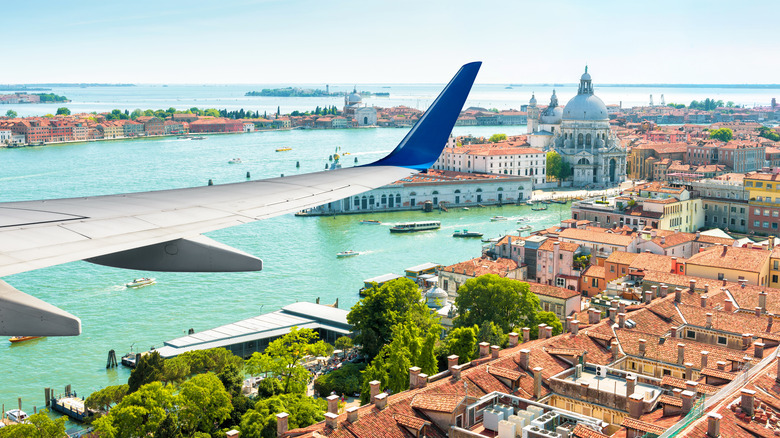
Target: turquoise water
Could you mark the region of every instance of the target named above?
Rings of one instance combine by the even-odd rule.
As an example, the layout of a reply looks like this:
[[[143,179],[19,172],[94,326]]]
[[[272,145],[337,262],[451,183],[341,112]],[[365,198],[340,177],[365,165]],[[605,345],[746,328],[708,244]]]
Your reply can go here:
[[[271,311],[296,301],[313,301],[320,297],[325,304],[339,299],[342,309],[355,304],[364,279],[428,262],[451,264],[480,255],[481,243],[478,239],[451,239],[453,230],[464,228],[495,236],[516,230],[516,221],[490,222],[490,216],[529,216],[535,228],[547,227],[568,216],[568,206],[552,204],[548,211],[534,212],[524,205],[430,213],[413,212],[327,217],[296,217],[289,215],[209,233],[209,237],[263,258],[264,271],[248,273],[160,273],[136,272],[76,262],[6,277],[5,281],[19,289],[62,308],[82,319],[83,335],[76,337],[51,337],[13,345],[0,338],[0,402],[11,407],[20,396],[26,409],[43,405],[43,387],[51,387],[60,392],[67,383],[84,395],[108,385],[125,382],[129,374],[125,368],[105,370],[107,352],[112,349],[123,355],[133,344],[142,351],[185,334],[190,327],[199,331]],[[211,136],[202,141],[165,139],[112,141],[17,149],[0,149],[0,201],[94,195],[204,185],[212,178],[216,184],[243,181],[248,170],[253,179],[321,170],[337,146],[352,154],[346,164],[352,165],[353,157],[366,164],[392,149],[407,131],[400,129],[358,129],[322,131],[293,131]],[[390,223],[435,218],[443,223],[440,231],[404,235],[390,234],[387,226],[359,225],[363,217]],[[123,284],[139,276],[157,277],[157,285],[127,291]],[[497,128],[463,128],[457,128],[455,134],[491,135]],[[349,249],[361,252],[359,257],[336,259],[336,253]],[[511,135],[524,132],[525,126],[497,130]],[[234,156],[244,159],[244,164],[227,164]],[[291,146],[292,151],[276,153],[276,147]]]

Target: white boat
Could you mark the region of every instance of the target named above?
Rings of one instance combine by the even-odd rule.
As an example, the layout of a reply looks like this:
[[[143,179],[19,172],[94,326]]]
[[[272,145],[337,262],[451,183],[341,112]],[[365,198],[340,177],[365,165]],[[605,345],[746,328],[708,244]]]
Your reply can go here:
[[[26,422],[28,418],[28,414],[23,411],[19,409],[13,409],[5,412],[7,418],[13,422],[22,423]]]
[[[490,220],[492,222],[500,221],[504,221],[508,220],[508,218],[501,216],[493,216],[495,217],[491,217]]]
[[[230,160],[227,162],[230,164],[241,164],[242,162],[243,161],[239,158],[234,158]]]
[[[519,228],[518,227],[518,232],[527,231],[529,231],[533,228],[529,225],[526,225]]]
[[[533,201],[529,199],[529,200],[526,201],[526,205],[534,206],[532,205],[534,205]]]
[[[517,219],[517,223],[521,223],[526,222],[530,220],[529,218],[521,217]]]
[[[464,238],[478,237],[482,237],[483,233],[476,232],[472,231],[470,231],[463,229],[465,230],[459,231],[461,230],[457,230],[453,233],[453,237]]]
[[[390,232],[396,233],[407,232],[412,232],[432,230],[438,229],[442,226],[440,221],[427,221],[425,222],[418,222],[400,223],[390,228]]]
[[[468,208],[470,207],[463,207],[462,210],[467,211],[471,210]]]
[[[355,251],[349,250],[343,252],[337,253],[337,258],[342,258],[356,256],[360,254],[360,253]]]
[[[150,285],[157,283],[156,282],[155,278],[137,278],[131,282],[124,285],[128,288],[138,288]]]

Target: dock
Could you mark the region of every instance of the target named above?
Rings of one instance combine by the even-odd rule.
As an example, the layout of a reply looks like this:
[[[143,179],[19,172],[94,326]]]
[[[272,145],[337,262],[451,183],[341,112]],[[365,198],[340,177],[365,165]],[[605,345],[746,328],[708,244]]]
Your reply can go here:
[[[85,422],[90,416],[97,412],[86,408],[84,399],[78,397],[75,392],[73,393],[67,393],[58,397],[51,396],[51,409],[69,417],[74,420],[81,422]]]
[[[248,358],[255,352],[263,352],[270,342],[289,333],[292,327],[312,329],[319,334],[320,339],[334,345],[336,338],[350,335],[352,328],[347,321],[348,311],[324,305],[304,302],[299,302],[285,306],[280,310],[185,336],[165,342],[163,347],[156,350],[163,358],[171,358],[188,351],[202,350],[214,348],[224,348],[241,357]]]

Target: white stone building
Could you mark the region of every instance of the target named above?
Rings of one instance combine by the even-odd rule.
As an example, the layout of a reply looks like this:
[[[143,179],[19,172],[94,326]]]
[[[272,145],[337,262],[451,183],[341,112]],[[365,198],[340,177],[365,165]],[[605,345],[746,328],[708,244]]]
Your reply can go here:
[[[531,178],[533,185],[543,184],[546,179],[546,153],[540,150],[523,146],[516,146],[511,142],[506,143],[465,145],[460,147],[446,147],[433,167],[433,169],[460,172],[526,176]]]
[[[355,110],[355,118],[357,122],[358,126],[377,126],[377,112],[376,108],[372,107],[362,107]]]

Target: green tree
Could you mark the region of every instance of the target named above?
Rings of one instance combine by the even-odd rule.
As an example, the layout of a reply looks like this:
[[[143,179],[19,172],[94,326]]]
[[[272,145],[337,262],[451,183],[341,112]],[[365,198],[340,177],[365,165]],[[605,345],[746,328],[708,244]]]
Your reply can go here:
[[[480,326],[484,321],[492,321],[506,333],[515,325],[524,325],[533,320],[535,314],[539,308],[539,299],[530,291],[527,283],[515,280],[500,277],[494,274],[489,274],[467,280],[458,290],[458,296],[455,301],[455,305],[458,311],[458,315],[453,322],[456,327]]]
[[[709,138],[713,139],[717,139],[721,141],[728,142],[733,138],[733,131],[728,128],[720,128],[710,132]]]
[[[264,359],[257,357],[257,362],[268,364],[273,375],[282,379],[284,393],[304,393],[309,376],[309,372],[301,362],[302,358],[308,355],[320,356],[328,349],[327,344],[322,341],[317,341],[319,335],[311,329],[299,329],[294,326],[288,334],[271,342],[261,356],[268,356]],[[260,353],[254,353],[253,358]]]
[[[561,171],[563,163],[563,159],[559,154],[554,151],[548,151],[546,159],[546,172],[548,180],[561,180]]]
[[[241,419],[241,438],[276,438],[276,421],[275,414],[283,412],[289,413],[288,424],[289,429],[309,426],[324,419],[323,411],[327,408],[325,401],[300,394],[287,394],[259,400],[254,408],[247,411]]]
[[[143,115],[143,111],[140,109],[135,109],[131,112],[130,117],[130,119],[134,120],[138,117],[142,116]]]
[[[502,329],[491,321],[483,321],[477,332],[477,342],[487,342],[491,345],[497,345],[503,347],[506,343],[508,339],[508,335],[505,335]]]
[[[71,111],[66,107],[61,107],[57,109],[56,114],[57,115],[70,115],[71,113]]]
[[[173,358],[164,360],[162,371],[161,381],[178,385],[184,381],[191,373],[191,368],[186,358],[181,356],[178,356]]]
[[[164,359],[156,351],[149,354],[143,355],[137,365],[133,370],[128,380],[128,393],[133,393],[139,389],[143,385],[154,382],[158,382],[163,380],[163,363]]]
[[[177,404],[179,408],[178,416],[181,428],[185,435],[196,431],[211,432],[224,420],[229,417],[232,408],[230,396],[218,378],[211,373],[197,375],[182,384],[180,392],[177,398]]]
[[[536,314],[535,325],[541,324],[545,324],[552,327],[552,335],[555,336],[561,334],[563,330],[562,324],[558,318],[553,312],[545,311],[541,311]],[[538,331],[536,334],[538,335]]]
[[[425,340],[422,345],[417,364],[422,370],[422,372],[430,376],[436,374],[438,371],[438,364],[435,351],[436,341],[439,335],[430,331],[425,338]]]
[[[380,381],[380,388],[383,388],[387,386],[389,381],[389,376],[386,365],[384,351],[381,354],[377,355],[366,368],[366,369],[361,372],[362,376],[361,395],[361,404],[367,404],[370,400],[370,389],[369,382],[374,381]]]
[[[128,384],[118,385],[110,386],[94,392],[88,396],[85,402],[86,407],[93,409],[98,409],[107,412],[112,405],[120,403],[128,392],[129,388]]]
[[[451,330],[445,340],[449,354],[459,355],[459,363],[462,364],[471,361],[476,355],[477,336],[476,335],[476,327],[456,327]]]
[[[365,297],[358,302],[351,310],[347,316],[348,321],[353,327],[353,331],[358,334],[355,339],[356,344],[361,345],[362,351],[370,360],[377,355],[381,347],[392,340],[392,328],[400,322],[408,320],[414,321],[422,330],[426,331],[433,325],[437,323],[428,308],[421,301],[421,295],[418,287],[412,280],[401,278],[386,283],[379,288],[375,287],[368,289]]]
[[[776,131],[769,128],[765,126],[761,126],[756,130],[760,133],[758,135],[761,137],[769,139],[773,141],[780,141],[780,134]]]
[[[343,351],[351,349],[353,346],[353,342],[351,338],[347,336],[342,336],[338,338],[337,338],[335,342],[335,348]]]
[[[169,412],[173,412],[179,404],[171,386],[165,386],[159,381],[141,386],[138,390],[124,397],[122,401],[111,409],[108,415],[99,418],[93,423],[97,432],[103,437],[114,438],[126,438],[146,436],[155,432],[168,415]]]
[[[16,111],[10,109],[6,111],[6,117],[12,118],[16,118],[18,114],[17,113]]]
[[[182,358],[190,368],[190,374],[198,374],[206,372],[221,373],[224,368],[230,363],[234,364],[241,370],[243,370],[244,362],[240,357],[236,356],[226,349],[222,348],[213,348],[215,349],[199,350],[186,352],[176,358]]]
[[[169,414],[163,420],[160,424],[159,428],[154,432],[153,438],[178,438],[183,437],[177,426],[176,421],[173,416]]]
[[[0,428],[0,438],[27,438],[31,437],[40,438],[62,438],[65,434],[65,427],[66,417],[62,417],[52,420],[47,414],[48,410],[44,410],[32,415],[28,418],[27,423],[12,425]]]
[[[237,365],[233,363],[228,363],[224,368],[221,373],[217,374],[217,377],[223,385],[226,391],[233,397],[239,396],[243,385],[243,376]]]
[[[494,143],[496,143],[507,140],[507,135],[502,133],[496,133],[498,134],[494,134],[489,138],[489,142]]]
[[[361,373],[368,365],[364,363],[360,364],[346,363],[339,368],[331,372],[319,376],[314,382],[314,390],[321,396],[325,396],[332,393],[352,395],[361,391]]]
[[[205,116],[218,117],[220,117],[220,114],[218,110],[212,108],[210,109],[206,109],[204,113]]]

